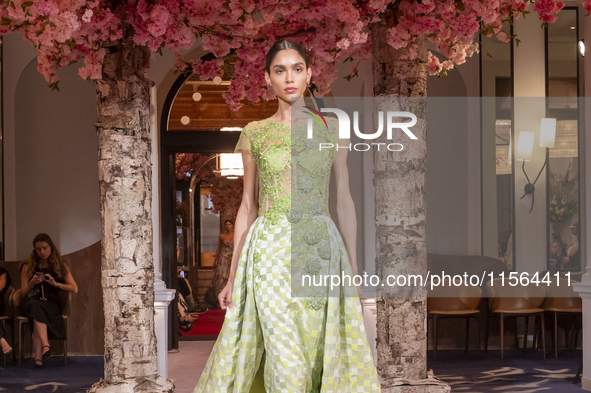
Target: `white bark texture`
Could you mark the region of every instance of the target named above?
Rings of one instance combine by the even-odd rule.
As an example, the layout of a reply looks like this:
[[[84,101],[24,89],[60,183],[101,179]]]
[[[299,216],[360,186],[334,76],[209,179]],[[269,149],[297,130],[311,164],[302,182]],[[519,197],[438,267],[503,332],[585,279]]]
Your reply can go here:
[[[411,129],[419,140],[411,140],[402,134],[398,140],[385,140],[385,133],[380,141],[385,143],[398,142],[404,144],[404,150],[395,153],[384,149],[374,150],[374,181],[376,192],[375,205],[377,273],[383,281],[389,275],[427,275],[426,232],[426,98],[427,68],[425,63],[416,63],[412,60],[401,60],[398,52],[386,42],[387,30],[394,24],[394,12],[388,9],[381,23],[373,24],[372,43],[374,94],[378,102],[376,110],[385,112],[395,110],[408,111],[417,115],[418,123]],[[419,380],[426,378],[426,295],[424,288],[407,286],[403,287],[389,287],[387,285],[378,289],[377,308],[377,354],[378,372],[381,378],[383,391],[421,391],[426,387],[418,387],[414,390],[404,387],[392,387],[395,379]],[[418,38],[418,57],[427,60],[426,39]]]
[[[157,370],[156,339],[154,331],[154,278],[152,249],[151,174],[149,120],[149,88],[151,83],[147,78],[148,53],[142,49],[129,45],[109,46],[103,64],[103,79],[97,81],[98,111],[97,129],[99,144],[99,174],[102,229],[102,284],[104,300],[105,328],[105,378],[93,386],[88,392],[138,393],[143,392],[174,392],[174,386],[170,381],[159,376]]]

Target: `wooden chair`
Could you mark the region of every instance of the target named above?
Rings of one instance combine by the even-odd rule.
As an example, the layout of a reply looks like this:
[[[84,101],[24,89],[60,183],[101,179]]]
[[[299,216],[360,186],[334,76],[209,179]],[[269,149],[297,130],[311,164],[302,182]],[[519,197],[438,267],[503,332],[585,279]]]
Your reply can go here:
[[[551,283],[547,288],[547,296],[542,306],[546,313],[553,314],[554,318],[554,333],[553,338],[555,359],[558,355],[558,319],[559,315],[565,315],[572,316],[577,322],[582,314],[582,299],[578,294],[574,292],[567,279],[563,278],[556,279],[556,277],[552,277]],[[576,340],[579,330],[575,326],[573,340],[576,348]],[[568,349],[568,332],[565,328],[565,340]]]
[[[438,319],[445,318],[464,318],[466,321],[466,335],[465,352],[468,353],[469,345],[469,334],[470,318],[475,318],[477,324],[478,338],[478,354],[480,354],[480,339],[479,318],[480,310],[476,309],[481,299],[482,291],[480,287],[466,286],[438,287],[428,291],[427,305],[428,319],[432,319],[433,323],[434,343],[434,358],[437,359],[437,346],[438,342],[437,329],[437,325]]]
[[[544,328],[544,309],[541,307],[546,295],[546,290],[544,286],[534,286],[536,285],[523,286],[519,283],[515,286],[510,286],[506,277],[504,280],[504,286],[501,278],[497,278],[487,283],[487,291],[492,297],[489,302],[490,312],[486,330],[486,341],[488,345],[490,319],[496,315],[500,315],[500,330],[501,352],[501,358],[504,359],[504,323],[505,317],[525,317],[525,328],[524,351],[527,352],[527,336],[529,317],[539,318],[541,324],[543,353],[544,360],[546,358]]]
[[[8,322],[11,325],[12,341],[14,344],[15,330],[15,326],[10,299],[14,292],[15,292],[14,287],[10,286],[4,296],[5,312],[8,315],[0,316],[0,322],[2,325],[3,330],[6,334],[6,326]],[[7,365],[7,357],[3,356],[4,367],[8,366]],[[15,353],[13,350],[12,354],[14,362],[15,357]]]
[[[23,329],[25,325],[29,325],[29,319],[23,316],[20,307],[21,295],[21,291],[19,288],[12,296],[12,302],[15,317],[18,324],[18,366],[21,367],[23,354]],[[65,323],[66,331],[67,333],[67,324],[70,313],[71,296],[71,292],[61,291],[60,295],[62,306],[62,316]],[[67,335],[66,338],[62,339],[63,343],[63,350],[64,366],[67,366]],[[30,330],[32,331],[32,326],[29,326]]]

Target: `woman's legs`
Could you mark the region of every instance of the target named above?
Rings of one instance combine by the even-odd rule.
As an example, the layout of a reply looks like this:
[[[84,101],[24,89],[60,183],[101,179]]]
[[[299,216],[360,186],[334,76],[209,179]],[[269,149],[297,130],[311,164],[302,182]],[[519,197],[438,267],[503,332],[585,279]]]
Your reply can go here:
[[[33,346],[36,362],[41,362],[43,352],[47,352],[49,350],[49,346],[47,332],[47,325],[43,323],[33,320],[34,324],[34,329],[32,337],[33,341]],[[47,351],[44,351],[45,347],[47,347]]]
[[[10,345],[9,345],[5,339],[0,337],[0,345],[1,349],[4,354],[10,351],[11,349]]]

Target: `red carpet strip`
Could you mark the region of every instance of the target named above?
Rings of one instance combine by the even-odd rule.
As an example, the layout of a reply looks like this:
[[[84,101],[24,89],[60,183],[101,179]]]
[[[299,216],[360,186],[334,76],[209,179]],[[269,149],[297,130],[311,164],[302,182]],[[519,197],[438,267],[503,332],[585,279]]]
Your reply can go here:
[[[180,341],[195,341],[216,340],[224,321],[225,315],[225,310],[217,309],[209,309],[204,313],[199,315],[199,317],[192,329],[188,332],[179,331],[181,335],[179,338]]]

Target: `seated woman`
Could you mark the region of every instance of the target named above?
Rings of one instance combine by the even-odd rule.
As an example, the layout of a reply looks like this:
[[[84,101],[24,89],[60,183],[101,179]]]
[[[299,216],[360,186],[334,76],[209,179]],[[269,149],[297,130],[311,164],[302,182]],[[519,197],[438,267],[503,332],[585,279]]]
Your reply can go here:
[[[28,317],[33,326],[33,346],[35,357],[35,368],[44,368],[42,360],[51,356],[51,349],[49,345],[48,338],[62,339],[66,338],[65,323],[62,316],[60,297],[60,291],[66,291],[77,293],[78,288],[68,268],[62,259],[59,252],[47,234],[43,233],[37,235],[33,241],[34,250],[21,269],[22,309],[24,316]]]
[[[0,267],[0,316],[5,316],[5,307],[4,298],[7,291],[11,284],[11,278],[7,271],[2,267]],[[8,343],[3,336],[4,336],[2,325],[0,325],[0,348],[2,352],[3,356],[8,356],[12,351],[12,349]]]

